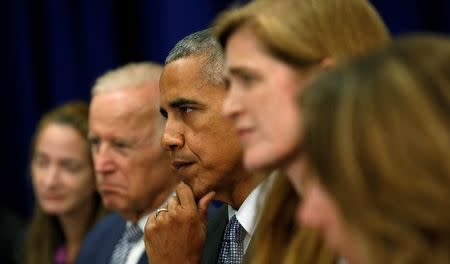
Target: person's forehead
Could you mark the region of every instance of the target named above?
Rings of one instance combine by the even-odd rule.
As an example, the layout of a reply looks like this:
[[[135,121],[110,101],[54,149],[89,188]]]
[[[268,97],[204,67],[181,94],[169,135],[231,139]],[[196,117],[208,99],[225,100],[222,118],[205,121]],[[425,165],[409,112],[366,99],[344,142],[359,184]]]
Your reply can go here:
[[[191,82],[189,83],[197,82],[201,83],[206,82],[209,78],[210,71],[208,59],[205,55],[191,55],[189,56],[180,58],[169,63],[164,66],[160,81],[160,84],[165,84],[175,82]]]
[[[156,124],[156,118],[159,118],[159,114],[156,109],[154,110],[148,107],[140,109],[134,109],[133,111],[117,109],[108,111],[105,113],[100,113],[96,115],[91,115],[90,124],[90,133],[99,136],[111,139],[119,137],[132,137],[140,135],[141,136],[149,133]]]
[[[167,105],[174,101],[186,100],[207,103],[212,100],[216,101],[218,95],[224,92],[224,87],[220,87],[216,84],[212,83],[204,66],[204,58],[200,57],[192,56],[191,57],[181,58],[166,65],[164,68],[160,83],[160,87],[161,105]]]

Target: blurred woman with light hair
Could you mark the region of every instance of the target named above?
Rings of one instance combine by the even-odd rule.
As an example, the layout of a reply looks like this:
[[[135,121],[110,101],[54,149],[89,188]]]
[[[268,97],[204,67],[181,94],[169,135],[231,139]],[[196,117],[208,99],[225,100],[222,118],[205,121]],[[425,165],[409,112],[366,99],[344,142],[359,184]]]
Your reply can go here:
[[[95,176],[88,138],[88,105],[83,102],[70,102],[45,113],[39,122],[34,135],[31,147],[31,160],[30,171],[36,198],[36,203],[28,234],[25,252],[26,264],[37,264],[48,263],[63,264],[74,263],[80,249],[84,237],[88,231],[105,212],[96,189]]]
[[[372,55],[341,66],[318,78],[306,89],[298,103],[305,117],[298,121],[303,124],[302,151],[305,165],[302,177],[304,196],[297,218],[305,226],[310,226],[320,231],[331,245],[352,264],[405,263],[450,263],[450,70],[450,41],[449,37],[429,36],[411,36],[397,40],[389,47]]]

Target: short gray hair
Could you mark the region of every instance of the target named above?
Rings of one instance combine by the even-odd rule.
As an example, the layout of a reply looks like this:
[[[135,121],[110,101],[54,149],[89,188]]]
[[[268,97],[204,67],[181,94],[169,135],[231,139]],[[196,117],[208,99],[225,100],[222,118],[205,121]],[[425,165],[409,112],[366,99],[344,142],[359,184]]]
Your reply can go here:
[[[94,96],[101,93],[113,90],[122,89],[126,89],[138,86],[144,83],[152,81],[158,83],[162,71],[162,67],[160,64],[149,62],[141,62],[137,63],[130,63],[115,69],[109,71],[104,74],[96,79],[95,83],[91,91],[91,95]]]
[[[204,73],[208,80],[215,84],[223,84],[224,59],[224,53],[222,47],[212,33],[211,29],[200,30],[185,37],[177,43],[173,49],[169,53],[165,61],[166,65],[176,60],[192,56],[205,56],[205,62],[202,66]]]

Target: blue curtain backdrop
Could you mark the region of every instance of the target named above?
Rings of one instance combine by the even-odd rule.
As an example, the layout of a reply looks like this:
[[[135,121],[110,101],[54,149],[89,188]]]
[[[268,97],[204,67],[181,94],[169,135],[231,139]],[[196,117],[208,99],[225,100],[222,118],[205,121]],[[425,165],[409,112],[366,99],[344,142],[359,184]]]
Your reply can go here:
[[[107,70],[132,61],[154,60],[161,63],[170,49],[176,42],[189,33],[205,28],[209,25],[217,13],[233,4],[247,1],[215,0],[138,0],[128,1],[106,0],[2,0],[0,4],[0,35],[1,81],[3,100],[1,112],[4,118],[2,133],[3,143],[2,190],[0,197],[2,203],[26,218],[31,213],[32,197],[27,165],[30,138],[38,118],[42,113],[59,104],[74,99],[89,100],[89,90],[95,78]],[[406,32],[421,31],[450,32],[450,0],[372,0],[394,35]]]

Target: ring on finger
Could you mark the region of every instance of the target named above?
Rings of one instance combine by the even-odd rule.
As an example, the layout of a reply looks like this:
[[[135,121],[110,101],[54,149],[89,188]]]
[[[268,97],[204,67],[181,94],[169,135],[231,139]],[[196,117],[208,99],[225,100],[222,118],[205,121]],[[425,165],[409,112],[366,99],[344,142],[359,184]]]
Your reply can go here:
[[[158,208],[155,213],[154,218],[156,219],[161,212],[168,212],[168,208],[162,207],[163,208]]]

